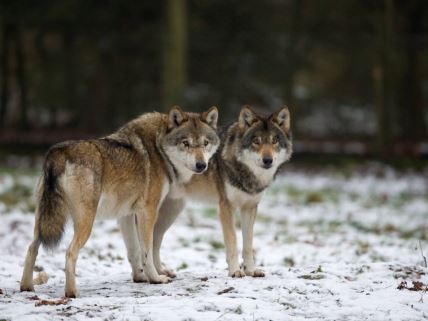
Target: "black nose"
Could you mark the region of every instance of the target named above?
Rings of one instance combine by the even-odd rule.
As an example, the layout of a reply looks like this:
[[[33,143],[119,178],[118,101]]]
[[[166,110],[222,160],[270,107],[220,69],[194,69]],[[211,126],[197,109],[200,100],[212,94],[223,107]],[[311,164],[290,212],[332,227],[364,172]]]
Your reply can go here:
[[[273,159],[271,158],[266,157],[264,158],[263,159],[263,164],[267,166],[268,166],[272,165],[273,161]]]
[[[196,169],[200,172],[201,172],[206,169],[207,166],[205,162],[197,162],[196,165]]]

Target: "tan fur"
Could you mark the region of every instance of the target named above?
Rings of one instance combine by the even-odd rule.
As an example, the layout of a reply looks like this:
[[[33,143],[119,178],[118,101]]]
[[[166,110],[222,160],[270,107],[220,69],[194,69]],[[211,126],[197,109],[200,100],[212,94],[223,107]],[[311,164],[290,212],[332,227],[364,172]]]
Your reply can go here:
[[[264,271],[255,267],[253,255],[253,227],[257,212],[257,207],[263,194],[264,189],[272,182],[279,166],[290,158],[292,151],[291,137],[289,132],[290,126],[289,112],[287,108],[282,108],[267,119],[262,118],[253,113],[249,107],[243,107],[238,121],[230,127],[223,138],[224,144],[219,151],[210,161],[209,169],[202,175],[194,175],[190,181],[186,183],[184,191],[178,195],[167,194],[165,202],[170,202],[174,199],[191,199],[195,201],[218,204],[220,218],[226,249],[226,256],[230,277],[242,277],[246,275],[257,277],[264,276]],[[267,157],[272,158],[273,166],[269,168],[262,168],[256,163],[249,162],[247,154],[242,145],[245,134],[260,127],[262,123],[268,124],[272,128],[269,132],[275,133],[282,132],[282,143],[287,142],[287,149],[281,148],[274,138],[275,135],[265,135],[257,142],[252,143],[253,155],[259,155],[260,159]],[[162,206],[159,214],[165,222],[155,233],[159,240],[155,246],[155,257],[159,257],[159,249],[163,234],[181,210],[184,203],[180,207]],[[243,238],[243,271],[239,265],[235,229],[234,214],[235,210],[240,210]],[[237,173],[229,174],[230,167],[236,169]],[[239,188],[240,179],[245,187]],[[247,162],[244,167],[241,162]],[[246,169],[240,172],[242,166]],[[242,165],[233,165],[237,162]],[[247,177],[250,173],[252,178]]]
[[[160,206],[170,189],[177,188],[189,180],[195,171],[192,160],[198,160],[215,152],[219,141],[214,129],[217,121],[217,109],[213,108],[203,114],[184,113],[176,106],[168,114],[152,113],[146,114],[130,122],[113,134],[104,138],[86,141],[67,142],[54,146],[47,154],[44,166],[44,175],[39,185],[34,235],[34,239],[28,250],[21,282],[21,291],[34,291],[32,271],[40,244],[53,248],[61,238],[66,218],[71,216],[74,226],[74,235],[66,254],[66,275],[65,296],[74,298],[78,295],[75,279],[75,267],[79,251],[89,238],[95,218],[118,218],[128,252],[128,257],[132,267],[134,281],[139,282],[145,280],[142,268],[150,283],[165,283],[171,280],[165,275],[161,275],[154,265],[153,254],[153,234]],[[210,139],[210,145],[204,147],[199,143],[189,149],[181,145],[180,136],[189,140]],[[180,159],[185,159],[186,163],[180,164]],[[175,163],[170,160],[174,157],[178,159]]]

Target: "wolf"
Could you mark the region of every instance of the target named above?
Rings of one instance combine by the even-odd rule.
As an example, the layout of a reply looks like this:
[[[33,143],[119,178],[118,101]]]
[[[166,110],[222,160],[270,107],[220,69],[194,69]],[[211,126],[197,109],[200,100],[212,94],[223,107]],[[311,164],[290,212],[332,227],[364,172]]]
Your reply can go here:
[[[95,218],[117,218],[129,254],[128,259],[131,264],[134,282],[142,282],[146,278],[151,283],[166,283],[171,280],[161,269],[157,270],[153,262],[153,235],[159,209],[166,195],[176,190],[181,190],[194,174],[201,174],[206,171],[211,157],[220,145],[216,131],[218,112],[216,106],[203,113],[185,113],[178,107],[174,107],[166,114],[154,112],[145,114],[131,121],[111,135],[98,139],[66,142],[55,145],[47,152],[43,167],[43,174],[39,181],[36,194],[37,202],[35,217],[34,238],[28,249],[20,286],[21,291],[34,291],[32,273],[40,244],[47,248],[53,248],[59,243],[68,217],[72,218],[74,229],[74,235],[66,253],[65,276],[65,297],[78,297],[75,278],[75,268],[79,251],[89,238]]]
[[[229,126],[221,136],[222,143],[214,156],[210,160],[209,169],[201,175],[194,175],[185,185],[184,189],[172,191],[167,195],[160,209],[158,221],[155,226],[154,253],[154,261],[158,269],[162,269],[160,258],[160,251],[163,235],[184,207],[184,199],[191,199],[198,202],[206,202],[218,205],[222,229],[224,238],[229,275],[233,277],[242,277],[246,275],[256,277],[264,277],[264,271],[255,266],[253,255],[253,228],[257,212],[257,208],[264,192],[273,181],[280,167],[289,160],[292,154],[292,139],[290,127],[290,113],[286,106],[267,117],[258,116],[249,106],[245,106],[241,109],[238,121]],[[243,240],[243,270],[239,264],[235,228],[234,213],[238,208],[240,211]]]

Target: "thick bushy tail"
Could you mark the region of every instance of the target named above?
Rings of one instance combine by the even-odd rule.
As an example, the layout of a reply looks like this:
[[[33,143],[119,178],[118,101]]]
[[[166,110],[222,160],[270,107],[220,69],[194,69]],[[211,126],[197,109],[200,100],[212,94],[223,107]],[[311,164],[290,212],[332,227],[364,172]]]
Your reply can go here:
[[[38,209],[39,217],[38,221],[39,239],[45,248],[55,248],[59,243],[62,237],[66,220],[65,198],[64,191],[60,185],[59,177],[64,171],[65,162],[56,152],[51,152],[47,155],[43,170],[43,175],[38,194]]]

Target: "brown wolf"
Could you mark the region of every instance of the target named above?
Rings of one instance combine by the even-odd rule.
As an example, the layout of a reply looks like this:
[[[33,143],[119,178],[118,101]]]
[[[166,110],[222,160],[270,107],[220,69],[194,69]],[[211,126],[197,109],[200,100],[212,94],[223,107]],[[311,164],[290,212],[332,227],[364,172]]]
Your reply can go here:
[[[257,277],[264,276],[264,272],[256,268],[253,257],[253,228],[258,206],[264,191],[272,182],[280,166],[291,158],[292,150],[292,142],[290,128],[290,115],[287,107],[282,108],[268,117],[262,117],[255,114],[248,106],[242,108],[238,121],[231,125],[221,137],[222,143],[215,155],[211,158],[209,168],[203,175],[194,175],[186,185],[184,190],[172,190],[166,197],[160,209],[158,221],[155,226],[154,243],[154,256],[155,264],[161,270],[159,251],[164,233],[173,222],[184,206],[183,198],[209,202],[218,204],[225,243],[229,275],[233,277],[242,277],[246,275]],[[240,209],[243,238],[243,271],[239,265],[235,231],[234,214],[235,209]]]
[[[28,250],[20,287],[22,291],[34,291],[32,273],[40,244],[48,248],[52,248],[59,244],[68,215],[72,218],[74,225],[74,235],[66,254],[65,272],[66,276],[65,293],[66,297],[74,297],[78,295],[75,282],[75,266],[79,251],[89,238],[95,218],[111,217],[119,219],[121,229],[129,255],[128,257],[133,269],[133,278],[137,283],[144,279],[143,269],[150,283],[165,283],[170,280],[168,276],[158,274],[164,272],[155,268],[153,261],[153,233],[160,205],[168,193],[178,190],[196,173],[202,173],[207,169],[209,159],[215,152],[219,144],[216,128],[218,116],[217,108],[213,107],[201,114],[183,112],[180,108],[174,107],[168,114],[154,113],[145,114],[125,125],[112,135],[98,139],[82,141],[71,141],[55,145],[47,153],[37,193],[37,206],[35,218],[34,238]]]

